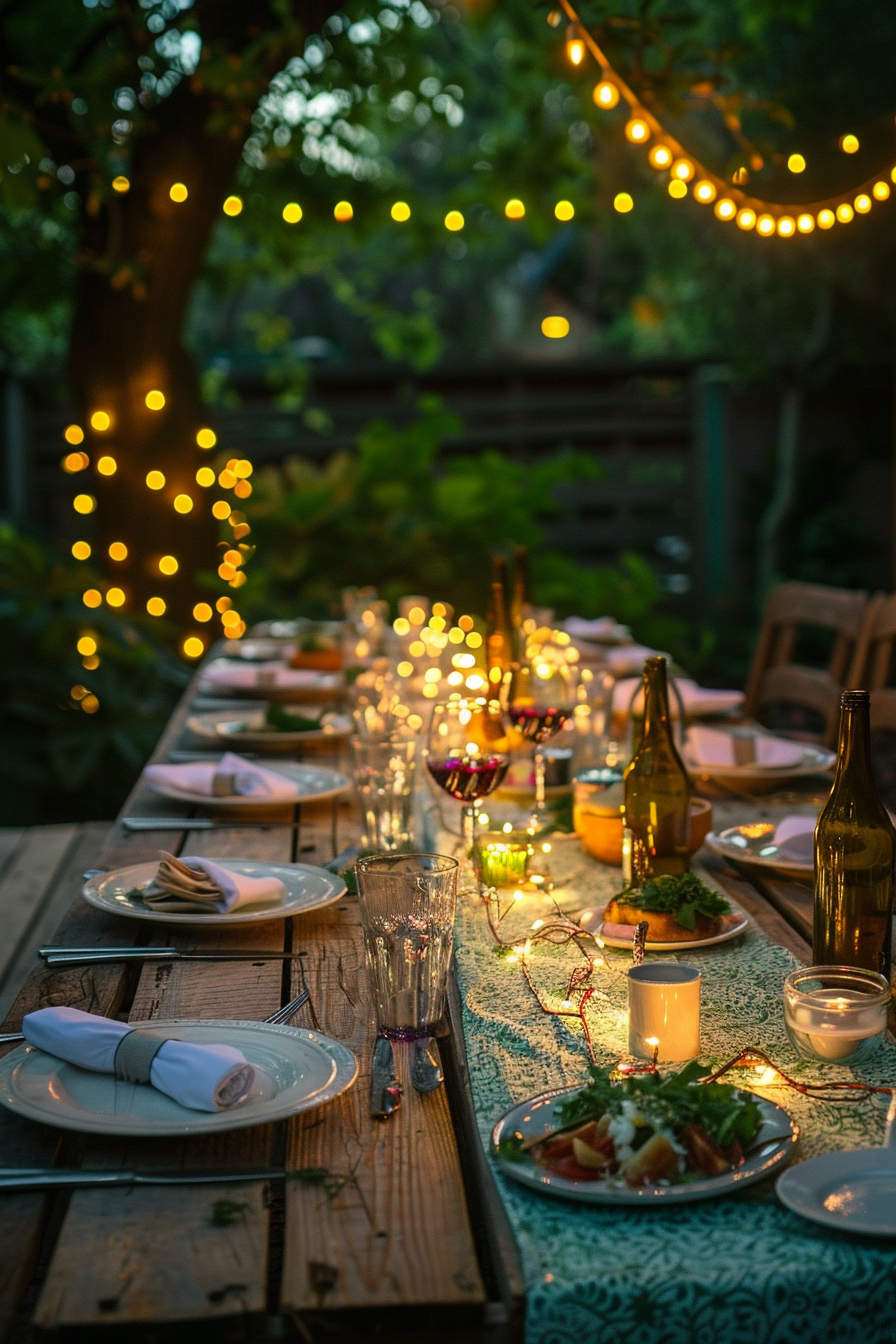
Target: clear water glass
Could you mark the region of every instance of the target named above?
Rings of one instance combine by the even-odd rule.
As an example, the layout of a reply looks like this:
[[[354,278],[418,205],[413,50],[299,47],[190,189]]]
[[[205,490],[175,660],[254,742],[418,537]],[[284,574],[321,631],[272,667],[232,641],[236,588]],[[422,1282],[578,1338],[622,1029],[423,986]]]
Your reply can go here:
[[[356,873],[367,961],[371,974],[379,1031],[392,1039],[411,1040],[432,1035],[444,1009],[452,951],[458,865],[457,860],[443,855],[407,853],[364,857],[356,862]]]
[[[385,851],[392,851],[410,845],[412,838],[417,739],[412,737],[391,737],[379,740],[366,740],[356,736],[351,739],[354,767],[354,778],[364,826],[363,847]]]

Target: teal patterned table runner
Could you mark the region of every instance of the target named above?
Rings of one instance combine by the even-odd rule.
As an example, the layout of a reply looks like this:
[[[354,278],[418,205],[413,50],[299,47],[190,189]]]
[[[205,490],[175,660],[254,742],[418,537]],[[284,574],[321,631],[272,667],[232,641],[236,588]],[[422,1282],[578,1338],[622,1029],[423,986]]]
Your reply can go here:
[[[527,1285],[526,1344],[852,1344],[893,1344],[896,1334],[896,1245],[833,1233],[789,1213],[776,1199],[772,1180],[716,1200],[656,1209],[591,1208],[530,1192],[496,1171],[496,1181],[520,1248]],[[468,896],[459,901],[455,953],[472,1090],[483,1144],[488,1148],[493,1123],[512,1105],[545,1090],[585,1081],[588,1055],[579,1024],[542,1013],[516,964],[496,955],[482,905]],[[702,1060],[717,1067],[748,1046],[759,1046],[795,1078],[809,1082],[860,1077],[863,1081],[896,1085],[896,1048],[886,1043],[862,1072],[799,1060],[785,1035],[781,994],[783,979],[796,961],[753,925],[735,941],[677,956],[703,970]],[[803,1158],[828,1150],[879,1145],[884,1129],[884,1107],[866,1094],[839,1104],[811,1100],[778,1083],[758,1090],[787,1109],[801,1126]],[[558,905],[570,914],[589,904],[599,907],[619,888],[619,873],[588,859],[575,837],[557,837],[549,857]],[[612,1063],[627,1050],[625,953],[606,950],[607,968],[596,973],[588,1020],[599,1062]],[[559,1008],[576,953],[539,944],[528,961],[543,1000]],[[500,924],[502,937],[521,940],[549,907],[543,894],[525,894]],[[453,838],[441,833],[442,852],[453,852]]]

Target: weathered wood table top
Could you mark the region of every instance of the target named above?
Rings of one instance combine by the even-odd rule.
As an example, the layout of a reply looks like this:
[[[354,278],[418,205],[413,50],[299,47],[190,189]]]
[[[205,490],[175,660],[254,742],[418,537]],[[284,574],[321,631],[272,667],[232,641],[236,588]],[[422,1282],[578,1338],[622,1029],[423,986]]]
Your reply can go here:
[[[296,1179],[229,1185],[120,1188],[45,1195],[0,1193],[0,1333],[27,1340],[34,1330],[94,1340],[99,1325],[110,1338],[246,1340],[280,1338],[333,1341],[375,1335],[396,1340],[510,1340],[522,1337],[523,1295],[515,1249],[476,1134],[468,1092],[456,994],[449,1034],[440,1042],[447,1086],[423,1097],[406,1085],[401,1110],[385,1124],[369,1118],[368,1086],[375,1029],[363,955],[357,901],[348,897],[317,913],[238,929],[178,930],[103,915],[77,896],[78,876],[71,863],[64,874],[73,900],[52,941],[72,945],[169,943],[186,947],[244,947],[301,953],[301,961],[111,965],[33,972],[16,999],[1,1030],[16,1031],[25,1012],[60,1003],[136,1022],[169,1017],[262,1019],[300,991],[303,973],[312,997],[295,1022],[317,1028],[352,1048],[361,1064],[356,1085],[324,1108],[285,1122],[200,1139],[111,1141],[47,1129],[0,1110],[2,1165],[156,1168],[270,1167],[300,1174]],[[359,835],[350,797],[335,803],[276,806],[246,825],[222,823],[210,832],[164,831],[134,834],[116,823],[90,866],[108,868],[154,859],[159,851],[325,864]],[[757,884],[716,864],[716,874],[769,935],[806,959],[811,894],[788,884]],[[137,785],[122,815],[185,815],[183,808]],[[189,689],[152,759],[189,745],[184,726],[193,699]],[[339,1178],[337,1194],[301,1176],[312,1169]],[[725,813],[744,815],[744,801],[716,804]],[[397,1046],[398,1074],[409,1078],[409,1061]]]

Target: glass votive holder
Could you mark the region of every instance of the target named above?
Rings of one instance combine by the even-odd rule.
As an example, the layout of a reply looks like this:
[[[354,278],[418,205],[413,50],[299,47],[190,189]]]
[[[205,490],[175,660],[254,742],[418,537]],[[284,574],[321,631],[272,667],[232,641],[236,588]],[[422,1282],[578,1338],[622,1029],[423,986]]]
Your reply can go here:
[[[891,995],[890,985],[883,976],[873,971],[843,966],[819,966],[799,969],[790,973],[784,982],[784,1009],[787,1034],[798,1052],[807,1058],[840,1064],[854,1064],[875,1050],[887,1030],[887,1018]]]
[[[529,860],[532,853],[532,846],[528,837],[500,832],[489,832],[481,835],[477,843],[477,856],[481,884],[486,887],[519,886],[527,881]]]

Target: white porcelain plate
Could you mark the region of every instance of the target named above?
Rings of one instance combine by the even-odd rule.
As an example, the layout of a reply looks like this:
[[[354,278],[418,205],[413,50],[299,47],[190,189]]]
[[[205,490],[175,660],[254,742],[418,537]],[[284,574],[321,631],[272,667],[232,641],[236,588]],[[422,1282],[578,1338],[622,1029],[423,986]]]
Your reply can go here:
[[[228,1111],[209,1113],[185,1108],[151,1086],[123,1083],[111,1075],[84,1070],[28,1045],[21,1046],[0,1060],[0,1104],[31,1120],[69,1130],[110,1135],[164,1137],[219,1132],[268,1123],[320,1106],[352,1086],[358,1073],[357,1059],[347,1047],[317,1032],[278,1025],[240,1021],[152,1020],[151,1027],[168,1029],[180,1039],[196,1043],[223,1043],[239,1048],[257,1071],[257,1091],[247,1103]]]
[[[351,718],[318,705],[303,707],[301,712],[311,719],[323,714],[322,728],[296,731],[276,731],[266,726],[265,711],[249,710],[243,713],[224,715],[217,713],[196,714],[188,719],[186,726],[192,734],[218,745],[227,745],[243,749],[273,752],[295,749],[309,743],[315,743],[332,739],[339,740],[349,735],[352,729]]]
[[[324,907],[340,899],[346,892],[346,884],[341,878],[327,870],[307,865],[278,864],[267,861],[230,859],[216,861],[222,867],[235,873],[256,877],[271,876],[279,878],[287,887],[287,896],[280,902],[266,902],[240,907],[231,913],[202,913],[194,911],[177,913],[149,909],[135,893],[150,884],[158,869],[158,863],[153,862],[132,865],[92,877],[83,885],[82,894],[87,901],[104,912],[168,925],[227,926],[261,923],[301,914]]]
[[[838,1230],[877,1236],[896,1237],[896,1150],[888,1147],[826,1153],[799,1164],[778,1179],[776,1189],[779,1198],[792,1211],[810,1220]]]
[[[732,827],[717,834],[711,832],[704,841],[707,848],[724,858],[738,863],[804,879],[812,879],[814,875],[814,859],[799,857],[784,846],[780,848],[775,842],[776,825],[772,822],[758,822],[750,824]],[[808,838],[808,846],[811,852],[812,834]]]
[[[504,1115],[495,1127],[492,1137],[493,1149],[502,1172],[533,1190],[587,1204],[607,1204],[645,1207],[709,1199],[734,1192],[763,1178],[789,1161],[799,1136],[799,1127],[781,1107],[759,1096],[754,1097],[762,1114],[762,1126],[742,1165],[737,1169],[716,1177],[696,1178],[681,1184],[632,1187],[600,1181],[576,1181],[554,1174],[527,1156],[516,1162],[496,1155],[501,1140],[517,1136],[526,1139],[545,1136],[556,1128],[559,1105],[581,1089],[573,1087],[544,1093],[514,1107]]]
[[[825,749],[808,745],[803,748],[801,759],[793,764],[781,766],[764,766],[754,763],[735,765],[698,765],[688,758],[685,751],[685,762],[689,775],[693,778],[705,778],[749,786],[772,786],[793,780],[829,771],[836,762],[836,754]]]
[[[217,797],[173,785],[146,781],[150,789],[163,796],[177,800],[201,805],[243,810],[288,806],[297,803],[332,798],[351,789],[351,782],[347,776],[332,769],[310,765],[284,762],[277,765],[276,772],[294,783],[296,790],[295,799],[274,799],[268,796],[252,796],[232,795]]]
[[[646,941],[644,950],[653,952],[670,951],[685,951],[723,943],[739,936],[748,926],[748,918],[740,911],[734,911],[731,916],[726,917],[726,926],[717,934],[709,938],[684,941]],[[586,930],[610,947],[631,949],[634,932],[634,925],[628,935],[604,932],[603,911],[584,910],[579,917],[579,921]],[[614,925],[614,929],[620,926]]]

